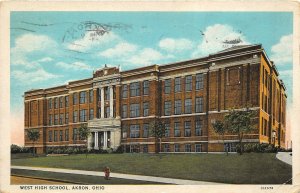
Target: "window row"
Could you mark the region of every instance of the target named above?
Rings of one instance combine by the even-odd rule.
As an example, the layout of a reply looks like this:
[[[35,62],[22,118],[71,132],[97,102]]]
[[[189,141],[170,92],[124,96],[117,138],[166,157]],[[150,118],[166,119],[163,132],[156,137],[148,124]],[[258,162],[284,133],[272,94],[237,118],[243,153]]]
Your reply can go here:
[[[130,83],[129,87],[130,91],[130,97],[139,96],[141,95],[141,90],[140,86],[141,88],[140,82],[132,82],[134,83]],[[142,84],[143,86],[143,95],[149,95],[149,81],[147,80],[145,82],[144,80]],[[122,85],[122,98],[128,98],[128,85]]]
[[[164,128],[164,137],[191,137],[192,135],[192,125],[191,121],[185,121],[184,124],[184,131],[185,132],[181,133],[181,123],[179,122],[174,122],[174,128],[171,129],[170,124],[171,123],[165,123]],[[134,124],[130,125],[129,130],[129,136],[127,136],[127,130],[123,131],[123,138],[128,138],[126,137],[133,138],[147,138],[151,136],[152,136],[150,128],[148,123],[144,123],[142,127],[142,129],[139,124]],[[203,127],[203,120],[196,120],[193,128],[194,132],[193,135],[196,136],[202,136],[203,132],[202,133]]]
[[[59,108],[68,107],[69,105],[69,96],[62,96],[60,97],[50,98],[48,101],[48,108],[50,109],[54,108],[55,109]],[[91,103],[93,102],[94,94],[93,90],[89,90],[91,91],[85,91],[79,92],[79,103],[82,104],[87,103],[87,98],[89,98],[89,103]],[[78,104],[78,93],[73,93],[73,105]]]
[[[49,126],[54,125],[59,125],[68,124],[69,122],[69,113],[64,113],[66,114],[60,113],[62,114],[49,114],[48,124]],[[94,109],[90,109],[89,112],[89,116],[88,118],[87,109],[83,109],[79,111],[79,121],[81,122],[85,122],[89,119],[90,120],[94,119]],[[74,111],[73,112],[73,123],[79,122],[78,121],[78,111],[76,110]],[[54,121],[53,123],[53,119],[54,117]]]
[[[48,141],[50,142],[55,141],[53,142],[62,141],[69,141],[69,129],[64,129],[66,130],[53,130],[55,131],[49,130],[48,133]],[[64,136],[63,134],[64,132]]]
[[[196,90],[200,90],[204,88],[204,78],[202,73],[198,73],[200,74],[196,74],[196,83],[195,88]],[[184,84],[185,86],[185,91],[192,91],[193,87],[193,80],[192,75],[187,75],[189,76],[185,76],[184,80],[185,80]],[[176,77],[174,81],[174,92],[181,92],[182,90],[182,78],[180,77]],[[171,93],[171,89],[172,81],[171,79],[166,79],[164,82],[164,92],[165,94],[169,94]]]
[[[134,104],[130,104],[130,116],[131,118],[135,117],[139,117],[141,116],[140,111],[140,104],[138,103]],[[149,102],[144,102],[143,105],[143,109],[142,116],[147,117],[145,116],[149,116]],[[128,105],[122,105],[122,118],[127,118],[128,116]]]
[[[203,97],[196,97],[195,102],[195,113],[202,113],[203,111]],[[184,112],[185,114],[189,114],[192,113],[192,99],[185,99],[184,102]],[[182,101],[180,98],[179,100],[175,100],[174,105],[174,114],[177,115],[182,114]],[[167,116],[171,115],[172,113],[172,102],[170,101],[165,101],[164,104],[164,115]]]
[[[49,130],[48,133],[48,141],[51,142],[65,141],[69,141],[69,129],[64,129],[66,130]],[[79,134],[79,129],[75,128],[73,128],[73,132],[72,139],[74,141],[78,140],[82,140]]]

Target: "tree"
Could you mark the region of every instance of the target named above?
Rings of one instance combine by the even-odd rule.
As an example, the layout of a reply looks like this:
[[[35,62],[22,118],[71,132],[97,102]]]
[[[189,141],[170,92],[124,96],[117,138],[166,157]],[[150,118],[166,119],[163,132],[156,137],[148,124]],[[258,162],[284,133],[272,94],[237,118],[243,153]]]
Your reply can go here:
[[[223,143],[225,146],[225,141],[224,136],[227,129],[223,122],[218,120],[213,123],[212,124],[213,128],[216,133],[222,137]],[[226,153],[228,157],[228,149],[227,147],[225,148],[226,152]]]
[[[156,153],[161,152],[161,140],[163,136],[164,138],[165,134],[165,126],[164,122],[163,122],[159,119],[155,119],[155,120],[151,122],[149,128],[151,136],[155,137],[155,144],[156,142],[155,148],[156,146],[155,151]],[[157,144],[159,140],[159,147],[157,147]]]
[[[249,108],[244,109],[246,110],[230,110],[230,112],[229,113],[225,115],[225,123],[228,127],[228,131],[232,133],[237,134],[238,136],[240,147],[240,154],[244,153],[243,152],[243,145],[242,141],[244,136],[244,134],[249,133],[254,129],[253,122],[253,120],[256,116],[256,111],[250,110],[249,109]]]
[[[86,124],[82,124],[79,129],[79,135],[80,139],[85,141],[86,149],[88,145],[87,143],[89,142],[87,140],[90,135],[91,135],[91,131],[90,130],[87,126]],[[86,157],[87,159],[88,150],[86,150]]]
[[[29,140],[33,142],[33,157],[35,154],[35,146],[34,148],[35,142],[39,140],[40,134],[38,129],[29,129],[31,130],[27,130],[27,136]]]

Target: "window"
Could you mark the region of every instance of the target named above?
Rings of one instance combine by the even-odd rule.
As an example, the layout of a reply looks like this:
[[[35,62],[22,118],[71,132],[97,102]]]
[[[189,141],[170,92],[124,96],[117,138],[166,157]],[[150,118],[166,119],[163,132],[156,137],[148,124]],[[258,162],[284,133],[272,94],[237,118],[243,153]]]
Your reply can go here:
[[[169,123],[165,123],[165,137],[170,137],[170,124]]]
[[[195,144],[195,152],[202,152],[202,144]]]
[[[148,102],[144,102],[143,105],[143,115],[144,117],[149,116],[149,103]]]
[[[166,81],[165,79],[165,94],[170,94],[171,90],[171,79],[167,79]]]
[[[57,109],[58,107],[58,98],[55,98],[54,101],[54,108]]]
[[[54,125],[58,125],[58,114],[55,114],[54,117]]]
[[[122,118],[127,118],[127,105],[122,105]]]
[[[63,97],[60,97],[59,100],[59,107],[62,108],[63,106]]]
[[[143,153],[148,153],[148,145],[146,144],[144,145],[143,146]]]
[[[105,96],[105,100],[110,100],[110,91],[109,87],[105,87],[104,90]]]
[[[130,145],[130,153],[139,153],[140,152],[139,145]]]
[[[186,76],[185,79],[185,91],[191,91],[192,89],[192,76],[190,75],[188,76]]]
[[[149,95],[149,80],[148,82],[147,80],[143,82],[143,94],[145,95]]]
[[[62,125],[63,123],[63,114],[60,114],[59,117],[59,124]]]
[[[175,80],[175,93],[178,92],[182,91],[181,90],[181,78],[180,77],[176,77]]]
[[[227,152],[236,152],[236,144],[234,143],[225,143],[224,146],[224,150],[225,152],[227,148]]]
[[[48,134],[48,141],[51,142],[52,142],[52,133],[53,135],[52,131],[49,131]]]
[[[195,123],[195,135],[197,136],[201,136],[202,134],[202,127],[203,121],[201,120],[196,120]]]
[[[191,144],[185,144],[185,152],[191,152]]]
[[[98,101],[101,101],[101,89],[99,87],[97,90],[97,97]]]
[[[49,116],[49,125],[51,126],[53,123],[53,118],[51,114]]]
[[[48,101],[48,108],[51,109],[52,109],[52,101],[51,97]]]
[[[87,110],[86,109],[82,109],[81,111],[80,109],[80,122],[86,122],[87,120]]]
[[[182,109],[181,104],[181,100],[175,100],[175,103],[174,114],[179,115],[177,114],[181,114],[181,107]]]
[[[196,110],[195,108],[196,112],[196,113],[200,113],[203,112],[203,97],[196,97]]]
[[[73,111],[73,123],[75,123],[79,120],[76,119],[78,118],[77,111]]]
[[[57,140],[58,135],[58,131],[56,129],[54,132],[54,142],[58,141]]]
[[[65,132],[65,141],[69,141],[69,129],[66,129]]]
[[[108,106],[106,107],[105,108],[105,113],[104,117],[107,118],[110,116],[110,107]]]
[[[69,113],[66,113],[65,116],[65,124],[68,124],[69,122]]]
[[[122,138],[125,139],[127,138],[127,125],[126,127],[122,127]]]
[[[138,138],[139,136],[139,125],[130,125],[130,137],[133,138]]]
[[[175,122],[174,125],[174,136],[176,137],[180,137],[181,133],[180,135],[180,123],[179,122]]]
[[[204,81],[202,72],[201,74],[196,74],[196,90],[204,89],[203,88],[204,83],[203,85],[204,82],[202,81]]]
[[[73,141],[76,141],[78,137],[76,136],[78,135],[77,128],[73,128]]]
[[[185,99],[185,113],[187,114],[192,113],[192,99]]]
[[[174,144],[174,152],[180,152],[180,144]]]
[[[184,124],[185,122],[184,135],[186,137],[190,137],[191,135],[191,121],[185,121]]]
[[[143,124],[143,136],[144,138],[148,138],[149,134],[149,124]]]
[[[90,90],[89,93],[89,102],[92,103],[93,102],[94,94],[93,90]]]
[[[101,108],[99,106],[97,114],[97,118],[100,118],[101,114]]]
[[[130,96],[132,97],[136,96],[140,96],[140,86],[139,82],[134,82],[136,83],[131,83],[130,86]]]
[[[77,94],[78,93],[73,93],[73,105],[77,104],[78,102],[78,98],[76,97],[78,97]]]
[[[81,93],[80,91],[80,104],[82,104],[86,103],[86,91],[82,91]]]
[[[68,107],[69,105],[69,96],[65,96],[65,107]]]
[[[123,85],[122,88],[122,98],[127,98],[128,96],[128,86],[127,85]]]
[[[171,101],[165,101],[164,104],[164,115],[169,116],[167,115],[171,115]]]
[[[131,104],[130,107],[130,117],[139,117],[140,115],[140,105],[138,104]]]
[[[93,120],[94,118],[94,109],[92,107],[89,111],[89,120]]]
[[[59,141],[63,141],[63,130],[60,130],[59,135]]]
[[[170,152],[170,144],[164,144],[164,152]]]

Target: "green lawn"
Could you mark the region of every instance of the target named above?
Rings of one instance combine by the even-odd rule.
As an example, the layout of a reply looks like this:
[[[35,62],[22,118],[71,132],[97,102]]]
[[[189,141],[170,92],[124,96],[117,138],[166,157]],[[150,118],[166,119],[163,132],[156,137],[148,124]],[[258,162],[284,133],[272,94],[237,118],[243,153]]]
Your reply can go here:
[[[102,171],[104,166],[109,166],[112,172],[121,173],[155,176],[177,178],[205,181],[240,184],[282,184],[289,180],[292,176],[292,167],[276,159],[274,153],[249,153],[244,155],[232,154],[228,156],[224,154],[163,154],[160,159],[159,155],[143,154],[90,154],[86,159],[85,155],[75,155],[55,157],[42,157],[18,159],[12,159],[12,165],[35,166],[45,167],[64,168],[97,171]]]

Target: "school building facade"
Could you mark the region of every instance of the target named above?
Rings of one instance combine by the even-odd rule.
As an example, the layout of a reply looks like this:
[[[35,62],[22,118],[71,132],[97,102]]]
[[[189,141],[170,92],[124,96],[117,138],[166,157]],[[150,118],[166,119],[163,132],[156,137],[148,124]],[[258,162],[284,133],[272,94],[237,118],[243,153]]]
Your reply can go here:
[[[25,116],[25,146],[32,147],[32,143],[26,135],[26,129],[37,129],[40,133],[40,138],[35,144],[38,153],[45,153],[46,147],[67,146],[83,146],[87,145],[89,149],[115,149],[122,145],[125,152],[145,152],[153,153],[157,147],[157,142],[149,133],[151,122],[158,119],[164,122],[166,130],[165,135],[161,140],[161,152],[217,152],[224,151],[224,146],[228,146],[230,151],[235,151],[235,146],[238,141],[237,135],[225,135],[225,142],[213,131],[212,123],[217,120],[223,120],[225,114],[232,108],[241,110],[247,107],[257,112],[257,116],[254,131],[245,135],[243,142],[256,143],[268,143],[285,148],[286,118],[286,89],[282,80],[278,78],[279,74],[274,63],[269,59],[261,45],[249,45],[230,48],[202,58],[162,65],[154,65],[123,71],[116,67],[106,67],[96,70],[90,78],[71,82],[67,84],[51,88],[31,90],[24,93]],[[82,124],[86,124],[91,130],[91,134],[87,141],[79,139],[78,130]]]

